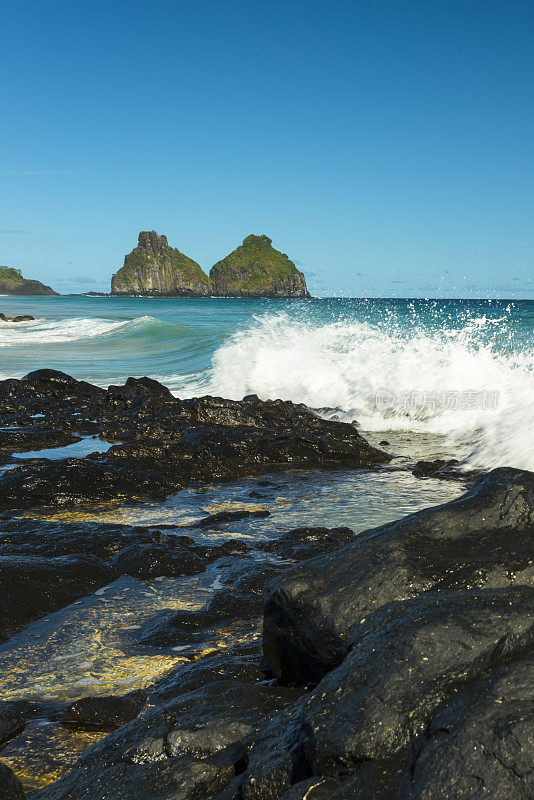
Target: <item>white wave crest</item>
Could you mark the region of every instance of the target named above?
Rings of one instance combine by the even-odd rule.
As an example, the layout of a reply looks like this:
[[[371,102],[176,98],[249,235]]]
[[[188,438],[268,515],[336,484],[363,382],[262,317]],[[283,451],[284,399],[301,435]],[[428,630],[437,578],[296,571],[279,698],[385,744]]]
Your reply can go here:
[[[0,321],[0,347],[18,346],[29,344],[48,344],[70,342],[104,336],[118,332],[132,331],[155,324],[159,324],[158,320],[148,316],[144,316],[130,320],[114,320],[99,318],[88,318],[78,317],[58,320],[41,318],[30,321],[13,323]]]
[[[252,327],[237,333],[215,353],[207,381],[197,387],[211,393],[238,399],[253,392],[263,398],[282,398],[304,403],[313,408],[335,407],[339,417],[348,421],[356,419],[364,430],[403,430],[444,434],[454,442],[467,442],[472,450],[469,464],[486,468],[505,465],[534,469],[534,379],[532,346],[504,354],[498,346],[504,320],[478,317],[457,328],[443,329],[385,327],[357,321],[320,324],[299,323],[283,314],[256,318]]]

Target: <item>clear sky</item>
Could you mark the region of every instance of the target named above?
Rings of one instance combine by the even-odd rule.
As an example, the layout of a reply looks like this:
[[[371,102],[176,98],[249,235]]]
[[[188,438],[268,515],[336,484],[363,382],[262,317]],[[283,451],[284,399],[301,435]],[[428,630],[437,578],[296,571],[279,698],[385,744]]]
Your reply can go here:
[[[155,229],[207,269],[251,233],[266,234],[302,268],[315,295],[534,297],[534,3],[501,0],[284,0],[2,0],[0,108],[0,264],[16,267],[62,291],[108,290],[110,277],[136,243],[138,230]]]

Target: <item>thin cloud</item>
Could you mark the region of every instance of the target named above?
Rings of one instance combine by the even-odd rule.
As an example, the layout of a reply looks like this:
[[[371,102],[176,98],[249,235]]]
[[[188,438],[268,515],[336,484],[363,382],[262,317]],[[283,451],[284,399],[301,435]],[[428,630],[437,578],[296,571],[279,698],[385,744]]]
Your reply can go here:
[[[74,284],[78,285],[87,284],[98,284],[100,285],[106,283],[106,281],[89,276],[82,275],[80,276],[71,276],[67,278],[61,277],[53,278],[54,283],[60,284]]]
[[[8,171],[4,171],[0,174],[12,176],[34,176],[38,177],[43,176],[52,176],[67,175],[80,174],[74,171],[62,170],[10,170]]]

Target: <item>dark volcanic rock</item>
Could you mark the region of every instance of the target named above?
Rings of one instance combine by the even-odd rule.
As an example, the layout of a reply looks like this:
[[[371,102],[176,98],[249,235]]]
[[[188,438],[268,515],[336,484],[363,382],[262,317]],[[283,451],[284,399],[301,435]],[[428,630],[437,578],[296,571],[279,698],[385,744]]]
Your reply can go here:
[[[223,511],[215,513],[198,521],[195,526],[202,527],[215,527],[224,524],[250,518],[264,518],[270,516],[270,512],[266,510],[252,511],[242,510],[233,512],[227,511]]]
[[[145,580],[151,580],[160,576],[169,576],[192,575],[203,571],[207,563],[191,546],[180,547],[180,543],[165,542],[161,544],[132,544],[119,552],[112,562],[113,566],[122,574],[127,574]]]
[[[5,639],[29,622],[64,606],[125,574],[144,580],[152,580],[157,577],[187,575],[203,572],[208,564],[219,559],[242,554],[248,550],[247,543],[230,539],[219,544],[196,543],[192,538],[178,534],[180,530],[169,526],[169,530],[110,524],[51,522],[35,519],[0,519],[0,637]],[[261,599],[250,610],[243,596],[241,612],[244,617],[261,614]],[[225,605],[228,618],[231,604],[233,614],[239,616],[239,598],[231,598],[231,603]],[[224,617],[225,602],[221,601],[216,612]],[[176,638],[176,629],[172,628],[172,636]],[[258,571],[262,566],[253,562]]]
[[[0,450],[7,453],[20,452],[65,446],[80,441],[80,437],[64,431],[57,430],[42,426],[33,425],[25,427],[0,430]]]
[[[4,556],[0,556],[0,640],[5,640],[29,622],[61,608],[81,597],[115,580],[117,574],[112,568],[93,556],[69,556],[54,558],[46,558],[35,556]]]
[[[273,542],[266,546],[267,550],[275,553],[282,558],[300,561],[307,559],[319,554],[325,554],[352,540],[355,535],[354,531],[347,527],[332,528],[316,527],[303,527],[289,531]]]
[[[249,619],[260,615],[263,606],[266,583],[287,569],[288,560],[301,560],[319,552],[325,553],[353,538],[354,532],[347,528],[328,529],[324,528],[301,528],[290,531],[274,542],[264,543],[259,547],[279,558],[274,560],[234,559],[226,563],[222,561],[219,566],[224,571],[224,588],[212,596],[205,608],[199,610],[174,612],[159,620],[141,639],[141,644],[156,646],[183,645],[197,642],[208,635],[210,629],[232,619]],[[229,547],[235,548],[235,542],[230,542]]]
[[[526,800],[534,796],[534,774],[532,767],[534,760],[534,661],[530,657],[523,662],[513,663],[489,672],[478,680],[468,685],[440,707],[429,728],[413,769],[413,778],[406,800],[432,800],[436,797],[458,797],[480,800],[489,796],[494,800]]]
[[[126,464],[118,466],[90,459],[69,458],[61,461],[50,461],[30,462],[7,472],[0,478],[0,508],[87,506],[132,501],[161,500],[168,494],[179,489],[180,484],[160,476],[149,475],[138,467]]]
[[[284,571],[287,565],[276,560],[258,560],[253,556],[237,558],[238,553],[226,559],[222,559],[217,562],[217,568],[224,587],[214,594],[204,608],[195,611],[181,610],[170,614],[157,621],[153,628],[144,635],[140,643],[153,646],[163,646],[199,643],[212,634],[214,628],[235,619],[247,620],[261,616],[264,599],[264,587],[267,582]]]
[[[261,616],[262,598],[251,594],[227,591],[217,593],[204,609],[196,611],[182,611],[171,613],[160,620],[140,639],[140,644],[155,646],[181,645],[199,643],[210,635],[210,629],[214,628],[233,619],[247,619]]]
[[[412,474],[416,477],[421,478],[425,478],[430,477],[445,480],[462,481],[471,483],[480,478],[484,474],[479,470],[464,470],[460,461],[454,459],[448,460],[438,459],[434,461],[419,461],[412,470]]]
[[[438,798],[531,798],[533,789],[534,649],[534,526],[534,474],[504,468],[491,473],[459,500],[360,535],[351,543],[293,569],[275,585],[276,606],[266,603],[264,642],[274,642],[269,666],[281,666],[283,677],[306,674],[308,682],[323,680],[294,704],[245,736],[242,743],[247,768],[241,777],[242,800],[295,796],[329,777],[328,800],[434,800]],[[312,666],[305,674],[305,654]]]
[[[342,782],[337,790],[332,793],[328,800],[407,800],[409,777],[402,769],[388,763],[387,768],[381,763],[370,761],[361,763],[355,776]]]
[[[25,800],[25,794],[19,780],[10,768],[3,764],[0,764],[0,798],[3,800]]]
[[[182,696],[122,727],[88,750],[65,777],[51,786],[35,794],[33,800],[75,800],[89,797],[93,800],[122,800],[131,794],[145,799],[171,797],[175,800],[197,800],[214,797],[228,786],[235,777],[241,757],[241,738],[286,701],[275,688],[228,681],[219,681]]]
[[[288,532],[279,542],[266,542],[244,555],[234,553],[235,541],[217,547],[184,541],[179,545],[187,550],[197,548],[201,559],[220,555],[213,569],[221,588],[201,611],[176,613],[164,622],[188,643],[201,640],[234,617],[246,620],[259,609],[265,582],[287,566],[287,560],[322,553],[277,578],[265,607],[264,650],[283,679],[316,684],[310,691],[260,680],[256,620],[234,625],[242,641],[165,675],[153,688],[149,710],[90,749],[61,781],[36,794],[34,800],[118,800],[130,794],[158,800],[169,797],[191,800],[431,800],[444,797],[478,799],[532,798],[534,663],[534,475],[517,469],[494,470],[460,499],[356,536],[348,529],[303,528]],[[144,545],[166,545],[165,532],[149,531]],[[114,559],[136,544],[125,531],[126,546],[113,545]],[[13,532],[6,532],[7,546],[14,546]]]
[[[273,716],[265,727],[255,729],[242,740],[248,768],[243,778],[242,793],[244,800],[278,797],[292,785],[310,776],[332,778],[341,783],[331,797],[384,800],[433,800],[438,797],[472,797],[461,793],[475,773],[480,777],[479,790],[493,770],[495,797],[528,797],[528,759],[534,745],[529,728],[532,710],[522,699],[534,689],[531,660],[511,666],[507,663],[532,651],[534,643],[534,588],[522,586],[469,592],[431,592],[412,599],[386,605],[352,628],[349,638],[350,653],[339,667],[329,673],[310,694],[305,695],[289,709]],[[504,768],[499,776],[498,752],[516,771],[515,787],[524,793],[505,795],[512,784]],[[512,707],[504,707],[503,692],[512,700]],[[428,781],[431,790],[420,791]]]
[[[20,315],[13,317],[9,317],[2,313],[0,313],[0,321],[9,322],[14,322],[33,321],[36,319],[30,315]]]
[[[164,528],[141,527],[107,523],[48,521],[37,518],[0,518],[0,556],[27,555],[48,557],[69,556],[82,554],[95,556],[104,561],[110,561],[122,551],[136,544],[141,548],[146,545],[161,544],[170,541],[170,546],[193,545],[193,540],[188,537],[175,536],[173,527],[168,534]]]
[[[133,405],[137,405],[144,400],[158,398],[165,402],[169,401],[174,403],[175,401],[169,389],[157,381],[148,377],[136,378],[128,378],[123,386],[117,385],[111,385],[108,387],[106,400],[114,406],[122,406],[126,408]]]
[[[334,792],[339,786],[337,781],[329,777],[313,777],[294,784],[290,789],[281,796],[280,800],[330,800]]]
[[[195,542],[192,538],[180,534],[183,529],[170,526],[151,528],[90,522],[83,523],[52,522],[27,518],[23,519],[0,519],[0,557],[23,557],[27,555],[46,557],[89,555],[107,562],[116,574],[125,574],[145,580],[151,580],[156,577],[192,574],[203,571],[207,564],[229,554],[238,554],[247,550],[247,544],[239,540],[228,540],[220,544],[209,545]]]
[[[398,521],[358,535],[354,541],[326,556],[319,556],[288,572],[273,586],[266,602],[264,624],[264,653],[272,670],[283,682],[316,683],[331,669],[341,662],[347,652],[349,628],[383,605],[411,597],[433,589],[460,589],[518,584],[534,584],[534,474],[508,468],[493,471],[475,485],[473,489],[455,501],[410,515]]]
[[[240,402],[207,397],[184,401],[174,398],[166,387],[149,378],[128,379],[124,386],[110,386],[107,391],[52,370],[38,370],[19,380],[11,379],[0,382],[0,427],[20,427],[21,433],[6,432],[6,452],[14,450],[12,438],[19,439],[26,450],[63,442],[76,441],[77,434],[96,435],[114,444],[106,453],[52,463],[33,461],[0,476],[0,508],[19,508],[51,506],[103,505],[116,501],[136,502],[160,500],[187,484],[259,474],[274,470],[320,467],[375,468],[389,461],[390,456],[370,446],[351,425],[322,420],[303,406],[281,401],[262,401],[253,395]],[[35,425],[36,416],[45,418]]]
[[[19,735],[25,729],[25,718],[20,709],[14,704],[10,707],[8,703],[0,704],[0,746]]]
[[[258,638],[250,641],[239,642],[225,649],[211,653],[185,667],[181,665],[171,671],[156,683],[151,699],[155,702],[161,703],[200,688],[216,681],[236,681],[242,683],[257,684],[261,682],[264,677],[260,667],[261,653],[261,642]]]
[[[374,449],[350,426],[329,430],[317,430],[311,414],[309,430],[298,416],[294,419],[295,427],[282,430],[267,419],[264,427],[209,424],[188,425],[176,433],[176,422],[171,440],[129,442],[123,445],[114,446],[104,457],[108,463],[120,464],[126,462],[142,464],[144,468],[173,475],[185,482],[236,478],[284,468],[308,468],[320,466],[330,466],[358,468],[373,468],[389,461],[389,457]],[[342,423],[324,423],[328,425],[345,425]]]
[[[456,688],[471,681],[487,669],[521,654],[534,644],[534,590],[531,586],[473,592],[429,593],[403,602],[389,604],[352,629],[349,654],[340,666],[325,677],[306,702],[302,718],[306,756],[315,774],[343,775],[365,760],[405,762],[408,768],[432,717],[440,703],[454,692]]]
[[[61,716],[61,723],[66,727],[93,730],[113,731],[137,717],[146,701],[147,694],[143,689],[123,696],[92,696],[80,699],[66,709]]]
[[[12,396],[18,398],[36,398],[47,403],[54,399],[64,402],[70,400],[90,400],[94,402],[104,395],[104,390],[86,382],[77,380],[63,372],[50,369],[39,369],[29,373],[19,381],[9,380],[0,383],[5,385],[12,390]]]

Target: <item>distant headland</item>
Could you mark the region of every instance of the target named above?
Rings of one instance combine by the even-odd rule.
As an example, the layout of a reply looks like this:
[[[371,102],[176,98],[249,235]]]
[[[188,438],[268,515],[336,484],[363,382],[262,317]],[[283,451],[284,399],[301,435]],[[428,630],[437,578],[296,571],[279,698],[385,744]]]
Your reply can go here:
[[[29,296],[32,295],[58,295],[51,287],[44,284],[39,281],[31,279],[27,279],[22,276],[21,270],[10,267],[0,266],[0,294]]]
[[[111,278],[111,294],[121,296],[197,297],[209,296],[230,297],[310,298],[304,275],[287,256],[272,247],[272,240],[264,235],[248,235],[242,244],[212,267],[208,276],[197,263],[177,249],[170,246],[165,235],[159,235],[154,231],[144,231],[139,234],[138,245],[125,257],[123,266]]]

